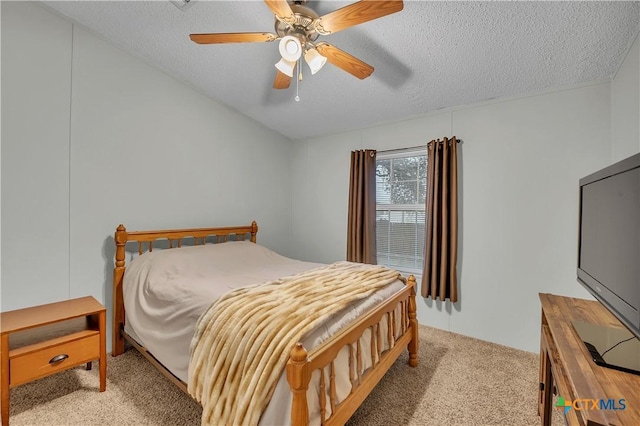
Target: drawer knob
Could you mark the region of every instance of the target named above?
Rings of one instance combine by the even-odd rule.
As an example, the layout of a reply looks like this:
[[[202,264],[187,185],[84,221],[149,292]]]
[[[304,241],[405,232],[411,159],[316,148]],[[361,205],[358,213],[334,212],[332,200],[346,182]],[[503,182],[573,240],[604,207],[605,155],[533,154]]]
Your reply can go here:
[[[53,364],[58,363],[68,358],[70,356],[67,354],[59,354],[50,359],[49,364]]]

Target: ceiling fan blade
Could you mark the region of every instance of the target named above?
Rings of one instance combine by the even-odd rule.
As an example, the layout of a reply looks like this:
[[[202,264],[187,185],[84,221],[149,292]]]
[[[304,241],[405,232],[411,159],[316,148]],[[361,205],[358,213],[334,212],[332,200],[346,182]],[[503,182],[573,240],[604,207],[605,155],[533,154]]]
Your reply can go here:
[[[261,32],[251,32],[249,33],[223,33],[201,34],[190,34],[190,39],[196,43],[201,44],[211,44],[232,43],[255,42],[270,42],[276,40],[277,38],[276,34]]]
[[[371,66],[357,58],[330,44],[322,42],[316,45],[316,48],[321,55],[327,58],[327,61],[360,79],[364,79],[370,76],[374,72],[374,67]]]
[[[334,33],[359,24],[401,11],[403,8],[403,0],[397,0],[383,1],[375,0],[362,0],[329,13],[320,17],[316,25],[317,30],[322,34],[327,34]]]
[[[277,71],[274,81],[273,88],[276,89],[285,89],[289,87],[290,85],[291,78],[292,78],[278,70]],[[294,69],[294,76],[295,74],[295,67]]]
[[[264,0],[266,4],[276,16],[288,23],[294,23],[296,19],[294,14],[287,0]]]

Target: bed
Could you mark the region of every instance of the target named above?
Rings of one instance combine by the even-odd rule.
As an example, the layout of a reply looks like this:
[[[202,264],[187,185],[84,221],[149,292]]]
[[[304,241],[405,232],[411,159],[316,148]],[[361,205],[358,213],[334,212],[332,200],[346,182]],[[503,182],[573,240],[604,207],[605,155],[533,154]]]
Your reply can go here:
[[[113,356],[123,354],[126,341],[141,353],[169,379],[189,394],[189,376],[194,384],[196,376],[190,376],[196,365],[184,360],[184,353],[194,354],[194,347],[188,348],[190,335],[185,337],[185,328],[193,335],[199,327],[208,305],[219,296],[245,291],[262,291],[269,280],[280,283],[305,274],[323,275],[325,268],[352,268],[355,264],[321,265],[289,259],[274,253],[256,243],[257,223],[246,226],[130,232],[122,225],[117,227],[114,238],[116,246],[113,291]],[[332,315],[330,320],[303,336],[288,348],[286,363],[260,419],[260,425],[289,423],[295,426],[311,424],[344,424],[355,411],[406,347],[409,352],[409,364],[414,367],[418,364],[418,324],[416,318],[415,279],[411,276],[387,285]],[[164,295],[162,314],[168,318],[163,326],[159,317],[145,317],[145,308],[148,289],[135,284],[157,263],[175,262],[176,256],[188,259],[182,269],[188,272],[198,255],[217,261],[216,274],[222,270],[225,280],[222,287],[212,285],[207,296],[210,300],[200,302],[201,295],[189,297],[175,296],[170,287],[171,280],[166,281],[159,292]],[[202,273],[189,271],[189,281],[198,281]],[[188,311],[191,319],[185,322],[175,312]],[[243,259],[239,267],[231,259],[239,253]],[[210,416],[206,422],[203,411],[203,423],[215,423]],[[174,300],[185,299],[186,303],[170,303]],[[246,263],[259,265],[253,269],[247,267]],[[253,419],[241,423],[257,424]],[[157,253],[178,249],[165,255]],[[171,266],[171,277],[177,274]],[[200,317],[193,326],[188,323]],[[196,399],[205,406],[199,395]],[[130,252],[132,244],[138,246]],[[288,277],[279,279],[281,273]]]

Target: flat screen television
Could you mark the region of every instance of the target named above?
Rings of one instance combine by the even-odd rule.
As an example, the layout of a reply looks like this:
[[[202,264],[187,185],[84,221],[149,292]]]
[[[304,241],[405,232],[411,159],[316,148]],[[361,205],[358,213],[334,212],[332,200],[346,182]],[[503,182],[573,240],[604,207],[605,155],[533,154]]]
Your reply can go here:
[[[579,228],[577,278],[579,282],[623,324],[635,336],[636,340],[640,339],[640,153],[630,157],[580,179],[579,184]]]

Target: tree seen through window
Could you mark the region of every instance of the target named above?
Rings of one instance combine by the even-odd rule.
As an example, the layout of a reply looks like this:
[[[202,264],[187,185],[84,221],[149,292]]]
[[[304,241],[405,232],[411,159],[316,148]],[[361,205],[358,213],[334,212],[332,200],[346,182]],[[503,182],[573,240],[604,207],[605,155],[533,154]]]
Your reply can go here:
[[[426,174],[426,153],[411,152],[400,155],[387,156],[379,152],[376,167],[376,230],[378,263],[386,265],[406,272],[417,273],[422,270],[425,225]]]

